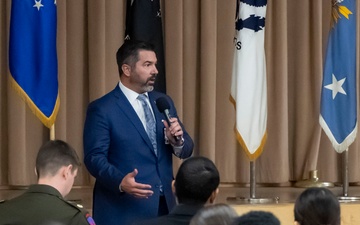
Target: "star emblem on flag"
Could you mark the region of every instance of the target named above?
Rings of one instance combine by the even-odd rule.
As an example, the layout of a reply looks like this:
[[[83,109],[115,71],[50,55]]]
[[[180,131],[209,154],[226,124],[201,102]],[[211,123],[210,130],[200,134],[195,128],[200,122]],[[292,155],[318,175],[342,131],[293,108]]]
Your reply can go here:
[[[41,2],[42,0],[37,1],[35,0],[35,5],[32,7],[36,7],[38,10],[39,11],[41,7],[45,7],[44,6]]]
[[[342,86],[343,86],[344,83],[346,79],[346,77],[340,80],[337,80],[334,74],[332,74],[332,83],[328,85],[324,86],[326,88],[330,90],[332,90],[332,97],[334,100],[338,92],[339,93],[346,95],[346,93]]]

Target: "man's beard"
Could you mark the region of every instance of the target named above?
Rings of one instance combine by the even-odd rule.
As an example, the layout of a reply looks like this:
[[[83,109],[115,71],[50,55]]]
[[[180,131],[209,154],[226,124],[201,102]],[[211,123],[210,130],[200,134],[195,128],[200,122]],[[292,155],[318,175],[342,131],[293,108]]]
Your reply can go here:
[[[150,92],[154,90],[154,85],[156,81],[156,75],[155,75],[151,77],[147,80],[147,81],[145,85],[146,92]],[[151,84],[150,86],[149,82],[153,82],[152,86]]]
[[[148,85],[146,87],[145,85],[146,92],[150,92],[154,90],[154,86],[150,85],[152,86]]]

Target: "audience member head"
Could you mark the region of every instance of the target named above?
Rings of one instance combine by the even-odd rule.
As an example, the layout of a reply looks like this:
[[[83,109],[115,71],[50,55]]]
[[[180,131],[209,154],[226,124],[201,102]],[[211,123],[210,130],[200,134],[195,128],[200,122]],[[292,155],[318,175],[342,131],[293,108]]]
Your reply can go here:
[[[334,225],[340,225],[340,205],[338,200],[334,194],[329,190],[325,188],[316,188],[309,188],[302,192],[295,202],[294,210],[295,224],[300,225],[315,225],[319,224]]]
[[[139,51],[142,50],[151,51],[155,52],[155,47],[151,44],[150,43],[136,40],[125,40],[123,44],[118,50],[116,54],[117,63],[120,75],[120,76],[124,73],[122,67],[124,64],[128,65],[132,68],[134,68],[136,63],[139,59]]]
[[[220,180],[219,173],[214,163],[210,159],[203,157],[199,156],[197,157],[192,157],[186,160],[182,163],[180,167],[173,183],[173,190],[177,198],[179,204],[204,204],[208,201],[212,204],[218,192],[218,188]]]
[[[81,164],[79,159],[74,149],[70,145],[63,141],[59,140],[52,140],[47,142],[42,146],[41,146],[37,155],[36,162],[36,166],[35,170],[38,177],[38,183],[52,186],[58,190],[62,195],[62,196],[66,196],[70,191],[74,182],[78,169]]]
[[[280,225],[280,221],[279,220],[275,215],[270,212],[260,211],[251,211],[247,213],[242,215],[241,216],[236,218],[233,224],[234,225]]]
[[[217,204],[213,205],[210,205],[203,208],[198,211],[195,216],[191,219],[190,224],[191,225],[228,225],[232,224],[232,223],[237,216],[237,214],[235,210],[230,206],[226,204]]]

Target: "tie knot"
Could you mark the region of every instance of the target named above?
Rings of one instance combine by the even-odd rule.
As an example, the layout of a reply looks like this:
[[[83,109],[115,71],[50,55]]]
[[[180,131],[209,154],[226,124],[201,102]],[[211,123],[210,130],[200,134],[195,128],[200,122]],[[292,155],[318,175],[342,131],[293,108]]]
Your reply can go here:
[[[147,96],[144,94],[139,94],[137,98],[137,99],[141,101],[146,102]]]

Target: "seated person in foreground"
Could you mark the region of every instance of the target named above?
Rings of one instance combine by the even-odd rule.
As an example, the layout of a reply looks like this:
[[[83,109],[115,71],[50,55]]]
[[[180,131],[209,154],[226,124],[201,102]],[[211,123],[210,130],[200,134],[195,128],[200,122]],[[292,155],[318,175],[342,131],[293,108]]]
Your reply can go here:
[[[313,187],[315,188],[309,188],[302,192],[300,196],[297,199],[295,203],[294,209],[295,225],[308,225],[317,224],[336,225],[340,225],[340,205],[338,200],[334,194],[330,190],[323,188]]]
[[[230,206],[226,204],[215,204],[208,206],[204,207],[197,212],[195,216],[191,219],[190,224],[191,225],[230,225],[238,215],[237,214],[235,210]]]
[[[275,215],[270,212],[262,211],[251,211],[247,213],[246,213],[235,219],[234,223],[231,225],[280,225],[280,221],[279,220]]]
[[[218,188],[220,181],[219,173],[214,163],[207,158],[198,156],[200,157],[192,157],[186,160],[182,163],[172,184],[174,194],[175,194],[178,204],[168,215],[162,216],[154,219],[141,221],[134,224],[151,225],[159,224],[162,225],[188,225],[192,217],[197,213],[199,209],[203,208],[206,203],[213,203],[218,192]]]
[[[39,150],[36,160],[36,172],[38,179],[37,184],[31,185],[25,193],[13,199],[0,203],[0,225],[6,224],[53,225],[69,225],[76,224],[80,225],[95,224],[89,214],[83,210],[81,206],[67,201],[63,198],[71,191],[80,163],[78,156],[73,148],[63,141],[56,140],[45,143]]]

